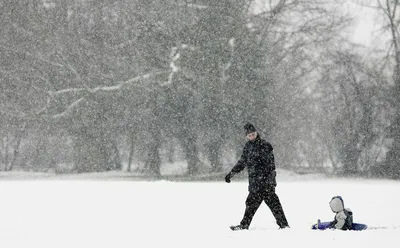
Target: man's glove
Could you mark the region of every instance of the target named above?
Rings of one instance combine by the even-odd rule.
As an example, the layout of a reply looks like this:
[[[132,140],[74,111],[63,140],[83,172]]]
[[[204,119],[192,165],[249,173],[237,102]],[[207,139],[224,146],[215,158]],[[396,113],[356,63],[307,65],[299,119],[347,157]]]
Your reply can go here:
[[[231,173],[229,173],[225,176],[225,180],[228,184],[229,183],[231,182],[230,178],[231,179],[233,175],[233,173],[229,172]]]

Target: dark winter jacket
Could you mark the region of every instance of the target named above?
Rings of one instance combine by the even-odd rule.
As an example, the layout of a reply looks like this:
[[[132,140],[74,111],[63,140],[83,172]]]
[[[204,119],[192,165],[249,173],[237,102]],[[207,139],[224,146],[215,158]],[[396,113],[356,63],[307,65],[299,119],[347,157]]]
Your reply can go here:
[[[231,173],[234,174],[241,172],[246,166],[248,170],[249,184],[248,190],[251,192],[258,192],[267,190],[273,188],[277,185],[276,180],[275,164],[274,160],[273,149],[271,144],[262,139],[257,134],[257,138],[253,141],[248,141],[245,145],[241,157],[235,166],[232,168]]]

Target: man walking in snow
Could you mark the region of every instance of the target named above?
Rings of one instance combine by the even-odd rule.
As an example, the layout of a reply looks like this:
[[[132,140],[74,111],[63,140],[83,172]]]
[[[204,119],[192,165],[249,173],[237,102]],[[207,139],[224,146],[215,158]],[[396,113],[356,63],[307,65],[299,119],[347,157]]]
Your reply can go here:
[[[246,202],[246,209],[242,220],[238,226],[231,226],[231,230],[241,230],[248,229],[255,213],[263,201],[267,204],[275,218],[277,223],[280,228],[285,228],[289,227],[288,223],[281,205],[279,198],[275,192],[276,182],[276,175],[274,158],[272,145],[261,138],[252,124],[246,123],[244,127],[246,135],[249,141],[245,144],[242,155],[237,163],[225,177],[225,182],[230,183],[230,179],[236,174],[242,171],[246,166],[248,170],[249,184],[248,189],[249,193]]]

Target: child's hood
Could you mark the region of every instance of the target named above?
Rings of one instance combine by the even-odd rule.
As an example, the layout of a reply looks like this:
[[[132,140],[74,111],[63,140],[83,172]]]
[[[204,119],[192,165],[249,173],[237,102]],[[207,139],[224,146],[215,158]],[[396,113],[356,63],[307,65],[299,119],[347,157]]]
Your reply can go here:
[[[336,213],[340,212],[344,210],[344,204],[343,200],[341,196],[336,196],[332,198],[329,204],[332,211]]]

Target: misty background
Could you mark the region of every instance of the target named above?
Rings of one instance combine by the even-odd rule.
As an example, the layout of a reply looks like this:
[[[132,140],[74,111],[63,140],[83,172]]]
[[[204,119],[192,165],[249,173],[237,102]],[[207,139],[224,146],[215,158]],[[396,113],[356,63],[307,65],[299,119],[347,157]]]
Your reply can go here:
[[[277,167],[300,172],[323,172],[339,175],[353,175],[400,179],[400,63],[399,30],[400,14],[397,1],[258,0],[69,0],[28,0],[24,1],[0,0],[0,170],[69,173],[113,171],[134,172],[158,179],[168,174],[168,166],[181,166],[172,173],[180,176],[211,175],[225,172],[235,164],[246,140],[242,126],[247,122],[253,123],[264,138],[273,144]],[[355,28],[364,22],[369,23],[372,32],[356,36]],[[356,13],[368,13],[375,21],[371,27],[371,20]]]

